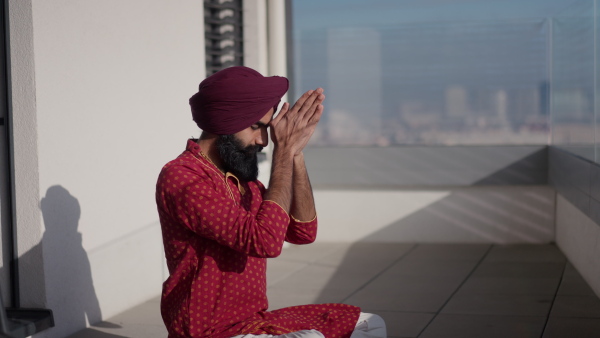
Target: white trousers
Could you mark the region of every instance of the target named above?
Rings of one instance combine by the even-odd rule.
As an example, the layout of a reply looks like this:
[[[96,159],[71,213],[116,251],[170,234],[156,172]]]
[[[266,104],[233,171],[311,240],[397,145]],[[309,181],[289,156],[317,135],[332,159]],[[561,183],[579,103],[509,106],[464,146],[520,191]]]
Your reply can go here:
[[[375,314],[365,313],[361,313],[357,322],[355,329],[350,338],[386,338],[387,336],[385,323],[381,317]],[[323,334],[316,330],[303,330],[281,335],[271,335],[267,334],[255,335],[250,334],[242,335],[238,335],[231,338],[326,338]]]

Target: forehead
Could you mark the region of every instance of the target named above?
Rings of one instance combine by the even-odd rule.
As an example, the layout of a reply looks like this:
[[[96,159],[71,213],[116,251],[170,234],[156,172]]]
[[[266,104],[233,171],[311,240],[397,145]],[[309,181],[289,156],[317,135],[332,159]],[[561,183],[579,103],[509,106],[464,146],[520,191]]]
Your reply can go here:
[[[272,108],[258,121],[263,123],[265,124],[268,124],[273,118],[274,112],[274,108]]]

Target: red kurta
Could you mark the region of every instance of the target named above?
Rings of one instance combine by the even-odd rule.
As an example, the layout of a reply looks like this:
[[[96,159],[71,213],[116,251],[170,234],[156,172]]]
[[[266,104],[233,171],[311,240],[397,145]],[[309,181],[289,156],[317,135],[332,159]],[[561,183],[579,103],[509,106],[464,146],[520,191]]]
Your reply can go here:
[[[315,240],[318,221],[300,222],[293,219],[276,203],[262,198],[265,188],[259,181],[239,182],[235,176],[225,176],[201,155],[199,145],[190,139],[185,151],[176,159],[166,164],[161,171],[157,184],[156,199],[162,230],[165,253],[170,276],[164,283],[161,304],[161,312],[170,337],[203,337],[224,338],[242,334],[281,334],[307,329],[316,329],[328,337],[350,337],[360,313],[360,308],[344,304],[326,304],[298,306],[267,312],[268,304],[266,293],[266,259],[280,255],[284,240],[296,244],[307,244]]]

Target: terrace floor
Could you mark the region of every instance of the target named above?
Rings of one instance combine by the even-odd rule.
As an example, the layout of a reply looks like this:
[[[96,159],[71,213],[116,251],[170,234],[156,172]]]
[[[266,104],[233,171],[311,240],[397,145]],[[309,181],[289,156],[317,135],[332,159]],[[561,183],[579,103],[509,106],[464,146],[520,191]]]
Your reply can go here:
[[[458,337],[462,338],[527,337],[549,338],[554,337],[600,337],[600,300],[555,245],[423,244],[389,243],[359,243],[317,243],[306,246],[292,246],[285,248],[281,256],[269,261],[268,278],[270,309],[309,303],[341,302],[360,306],[364,312],[377,313],[385,319],[389,337]],[[127,337],[164,338],[168,335],[160,317],[158,296],[151,300],[75,334],[71,338],[96,338]]]

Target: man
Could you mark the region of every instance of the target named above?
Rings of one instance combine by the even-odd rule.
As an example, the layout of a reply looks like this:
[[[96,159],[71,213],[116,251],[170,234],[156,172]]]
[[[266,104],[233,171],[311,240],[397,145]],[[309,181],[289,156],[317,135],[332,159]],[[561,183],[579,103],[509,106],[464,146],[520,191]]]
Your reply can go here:
[[[278,115],[273,117],[281,98],[288,89],[288,80],[282,77],[264,77],[254,70],[244,67],[230,67],[206,78],[190,101],[194,120],[203,131],[199,140],[188,140],[186,149],[180,156],[163,167],[157,183],[156,199],[161,223],[165,252],[170,275],[163,285],[161,312],[170,337],[211,337],[218,338],[243,337],[385,337],[385,327],[380,317],[361,315],[359,307],[343,304],[305,305],[267,312],[266,281],[266,258],[279,256],[284,240],[296,244],[307,244],[315,241],[317,226],[316,210],[302,151],[314,131],[323,111],[322,103],[325,98],[322,89],[307,91],[292,107],[285,102]],[[268,190],[258,181],[257,153],[268,144],[268,128],[274,145],[272,168]]]

